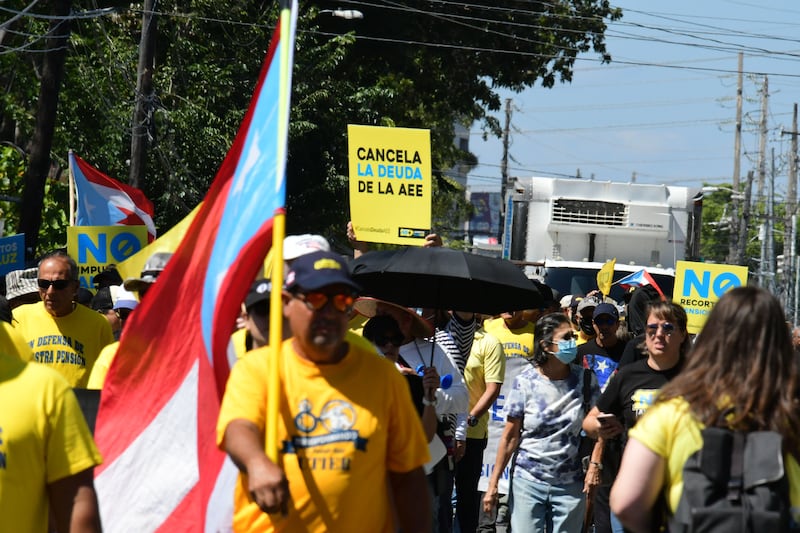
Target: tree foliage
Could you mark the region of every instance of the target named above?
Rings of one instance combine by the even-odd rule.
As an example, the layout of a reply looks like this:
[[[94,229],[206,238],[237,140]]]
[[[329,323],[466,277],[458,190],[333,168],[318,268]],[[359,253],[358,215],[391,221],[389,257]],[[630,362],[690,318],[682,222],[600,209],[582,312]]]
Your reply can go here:
[[[323,0],[301,3],[296,45],[287,184],[287,231],[322,233],[343,244],[347,209],[347,123],[430,128],[436,196],[435,225],[447,232],[467,209],[462,194],[443,171],[475,157],[453,146],[455,121],[468,126],[477,121],[487,135],[500,135],[499,121],[492,115],[501,108],[497,88],[519,90],[538,84],[547,87],[570,81],[576,55],[591,52],[608,61],[604,38],[606,23],[622,15],[605,0],[487,1],[464,3],[418,0],[402,3],[345,3],[365,13],[363,21],[342,20],[325,11],[339,8],[341,3]],[[276,3],[256,0],[164,0],[158,3],[158,33],[154,76],[155,96],[149,103],[148,134],[150,142],[143,190],[156,204],[156,224],[163,233],[201,200],[233,139],[248,104],[276,19]],[[97,3],[75,4],[70,38],[52,152],[52,179],[63,175],[69,148],[109,175],[127,182],[142,6],[116,1],[114,14],[96,12]],[[14,31],[2,34],[0,61],[0,138],[29,153],[46,20],[20,15],[8,27]],[[8,0],[3,6],[20,12],[27,4],[22,0]]]
[[[723,189],[730,189],[730,185],[721,185],[715,184],[710,187],[719,187],[723,190],[704,194],[703,203],[700,255],[703,261],[717,263],[725,263],[727,258],[732,237],[731,224],[736,222],[732,211],[733,205],[730,192]],[[766,216],[764,202],[751,202],[750,214],[746,234],[745,257],[750,258],[747,265],[752,273],[759,272],[761,267],[757,260],[753,259],[761,257],[761,233]],[[773,224],[774,256],[783,253],[785,204],[777,200],[774,207]]]

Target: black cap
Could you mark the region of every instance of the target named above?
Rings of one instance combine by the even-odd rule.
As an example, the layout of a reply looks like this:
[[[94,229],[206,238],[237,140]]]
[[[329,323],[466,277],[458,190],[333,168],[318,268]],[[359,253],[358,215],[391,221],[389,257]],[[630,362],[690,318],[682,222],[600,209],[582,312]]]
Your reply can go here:
[[[251,287],[245,299],[245,307],[248,311],[254,306],[258,304],[268,302],[270,298],[271,290],[271,281],[262,278],[255,281]]]
[[[98,289],[114,285],[121,285],[123,282],[122,278],[115,265],[108,265],[104,271],[94,276],[93,281],[95,288]]]
[[[104,287],[97,290],[96,294],[92,297],[90,306],[93,310],[100,311],[109,310],[113,308],[113,301],[109,287]]]

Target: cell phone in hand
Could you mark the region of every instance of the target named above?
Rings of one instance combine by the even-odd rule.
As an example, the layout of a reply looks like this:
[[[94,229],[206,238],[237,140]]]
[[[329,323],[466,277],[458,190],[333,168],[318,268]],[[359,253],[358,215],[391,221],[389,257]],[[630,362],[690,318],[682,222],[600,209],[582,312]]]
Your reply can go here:
[[[602,427],[607,425],[610,424],[611,420],[615,418],[615,415],[611,414],[608,414],[602,413],[597,415],[597,418]]]

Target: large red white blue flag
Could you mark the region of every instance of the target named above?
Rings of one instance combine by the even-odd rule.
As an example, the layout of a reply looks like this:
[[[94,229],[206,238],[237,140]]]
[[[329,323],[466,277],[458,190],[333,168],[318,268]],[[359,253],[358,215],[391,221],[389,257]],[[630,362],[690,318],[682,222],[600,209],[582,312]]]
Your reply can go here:
[[[613,283],[618,284],[624,289],[628,289],[632,287],[637,287],[649,285],[653,286],[660,295],[663,300],[665,297],[662,291],[651,274],[644,269],[624,277]]]
[[[141,225],[147,226],[149,241],[156,239],[156,230],[153,219],[154,213],[153,205],[140,189],[122,183],[104,174],[70,151],[69,156],[69,169],[75,185],[77,204],[75,226],[86,226]]]
[[[230,150],[222,164],[202,206],[165,269],[126,324],[116,357],[105,380],[94,434],[105,463],[96,469],[95,482],[105,531],[225,531],[231,529],[235,468],[215,446],[215,426],[229,368],[225,348],[241,304],[271,245],[274,213],[282,213],[285,202],[285,168],[289,107],[287,91],[291,84],[291,66],[296,16],[295,2],[275,32],[250,106]]]

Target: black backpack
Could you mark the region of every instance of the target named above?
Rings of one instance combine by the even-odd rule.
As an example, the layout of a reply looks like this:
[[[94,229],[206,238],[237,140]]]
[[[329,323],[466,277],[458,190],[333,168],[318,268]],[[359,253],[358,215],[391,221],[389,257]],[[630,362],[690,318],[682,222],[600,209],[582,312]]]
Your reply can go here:
[[[785,474],[781,435],[771,431],[741,432],[719,427],[702,429],[703,447],[688,458],[683,469],[684,488],[675,515],[669,519],[669,533],[730,532],[746,532],[769,533],[795,530],[790,528],[791,523],[788,480]]]

